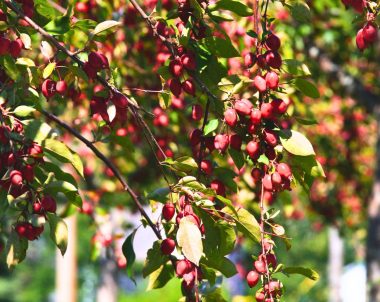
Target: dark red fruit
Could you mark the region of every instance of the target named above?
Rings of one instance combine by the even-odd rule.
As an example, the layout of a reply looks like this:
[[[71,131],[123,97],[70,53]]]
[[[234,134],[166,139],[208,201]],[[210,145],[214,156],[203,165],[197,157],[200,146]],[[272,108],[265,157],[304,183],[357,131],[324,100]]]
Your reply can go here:
[[[271,177],[272,182],[273,186],[273,187],[277,189],[281,187],[282,182],[282,178],[280,174],[278,172],[274,172]]]
[[[271,68],[278,69],[280,68],[282,64],[282,60],[280,55],[278,52],[272,51],[268,51],[267,53],[266,51],[265,57],[267,65],[269,65]]]
[[[55,199],[49,196],[44,196],[40,201],[42,206],[45,211],[55,213],[57,208],[57,205]]]
[[[192,110],[192,119],[196,121],[198,121],[202,119],[203,115],[203,110],[201,106],[197,104],[195,105],[193,105]]]
[[[173,217],[175,213],[175,207],[173,203],[166,203],[163,207],[162,211],[162,215],[163,217],[166,221],[170,221]]]
[[[360,29],[357,33],[356,38],[356,42],[357,48],[361,51],[362,51],[368,47],[368,45],[364,38],[363,29]]]
[[[28,182],[32,182],[34,178],[34,167],[31,165],[27,164],[22,170],[22,174],[23,178],[27,180]]]
[[[368,22],[363,28],[363,37],[366,42],[371,43],[375,42],[377,38],[378,34],[378,30],[376,24],[375,24],[372,22]]]
[[[275,34],[271,34],[267,36],[266,43],[267,47],[274,51],[276,51],[280,48],[281,44],[281,42],[279,38]]]
[[[0,36],[0,55],[4,55],[9,53],[10,40],[6,38]]]
[[[176,77],[180,77],[182,75],[183,71],[183,67],[181,61],[177,60],[172,60],[169,64],[169,69],[173,76]]]
[[[201,165],[201,169],[205,174],[210,175],[212,174],[213,169],[211,161],[207,160],[202,160]]]
[[[195,96],[196,88],[194,83],[193,80],[189,79],[185,80],[182,84],[182,89],[189,94],[193,96]]]
[[[262,178],[263,174],[262,170],[256,167],[252,169],[251,174],[252,177],[255,182],[259,182]]]
[[[161,250],[164,255],[169,255],[174,251],[176,244],[174,240],[170,238],[167,238],[163,240],[161,244]]]
[[[172,78],[174,79],[169,79],[168,82],[170,91],[177,97],[179,97],[181,93],[182,89],[181,82],[176,78]]]
[[[269,104],[271,104],[274,112],[280,115],[284,114],[287,110],[288,105],[282,100],[280,99],[275,99]]]
[[[242,142],[242,137],[237,134],[233,134],[232,136],[231,134],[229,139],[231,148],[235,149],[236,150],[241,150]]]
[[[42,92],[45,97],[48,98],[52,97],[55,94],[56,90],[56,82],[52,80],[48,79],[47,79],[43,82],[42,87]]]
[[[9,53],[10,53],[12,57],[17,58],[20,56],[22,48],[23,45],[21,40],[19,39],[16,40],[11,42],[10,41],[9,49]]]
[[[267,129],[265,130],[264,131],[264,139],[268,145],[272,146],[273,147],[277,146],[278,142],[277,134],[272,130],[268,129]]]
[[[194,56],[190,54],[183,54],[181,57],[181,62],[186,69],[191,70],[195,70],[196,68],[196,62]]]
[[[202,135],[202,131],[199,129],[194,129],[190,134],[190,142],[192,146],[195,146],[199,144],[201,140]]]
[[[127,97],[120,93],[116,93],[112,96],[111,100],[114,105],[118,108],[127,108],[129,103]]]

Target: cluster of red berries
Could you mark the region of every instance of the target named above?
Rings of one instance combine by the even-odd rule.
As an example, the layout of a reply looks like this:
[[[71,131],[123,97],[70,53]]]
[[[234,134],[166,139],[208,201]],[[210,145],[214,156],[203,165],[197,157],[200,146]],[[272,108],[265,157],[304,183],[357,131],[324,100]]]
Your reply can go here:
[[[186,50],[182,47],[178,47],[178,53],[176,57],[170,61],[169,66],[169,70],[173,77],[168,80],[168,85],[170,89],[174,96],[179,97],[182,91],[186,92],[190,95],[194,96],[196,92],[196,87],[194,81],[190,78],[185,79],[181,83],[181,78],[186,70],[188,71],[192,71],[196,69],[196,63],[194,55],[190,52],[186,52]]]
[[[17,40],[10,41],[8,38],[0,36],[0,55],[5,55],[10,54],[13,58],[17,58],[20,56],[21,52],[24,47],[24,45],[21,39],[19,38],[15,39]]]
[[[272,302],[276,301],[282,294],[282,288],[283,286],[281,282],[270,277],[273,272],[277,267],[277,260],[275,255],[273,252],[273,242],[265,237],[264,241],[263,246],[264,253],[260,254],[253,264],[253,270],[249,271],[246,276],[246,280],[249,287],[253,288],[259,283],[261,276],[264,281],[264,286],[257,291],[255,297],[257,302]]]
[[[367,22],[358,32],[356,38],[356,44],[359,50],[362,51],[367,48],[377,40],[378,36],[378,29],[377,25],[373,22]]]
[[[30,143],[25,139],[23,125],[20,121],[13,117],[11,118],[8,113],[2,109],[3,114],[1,118],[3,121],[0,127],[0,142],[2,147],[0,153],[0,185],[1,189],[7,191],[13,198],[17,198],[21,196],[25,196],[24,200],[30,200],[26,205],[20,203],[20,209],[23,213],[23,217],[34,214],[43,215],[47,212],[55,213],[57,206],[56,201],[51,197],[46,195],[41,197],[39,193],[34,198],[34,193],[30,185],[34,180],[36,166],[43,162],[43,150],[41,146],[34,142]],[[43,231],[43,225],[36,226],[27,221],[23,221],[16,223],[15,229],[19,236],[31,240],[35,240]],[[17,136],[18,140],[13,140],[11,136]]]
[[[203,235],[205,231],[204,226],[201,222],[200,218],[194,213],[191,203],[190,199],[186,196],[182,195],[179,200],[178,204],[179,208],[177,215],[176,214],[176,208],[174,204],[170,202],[166,203],[163,207],[162,212],[162,217],[166,222],[170,222],[175,216],[175,222],[178,227],[182,218],[185,217],[190,218],[193,223],[198,226],[198,227]],[[195,266],[195,265],[185,258],[185,259],[176,261],[176,273],[178,277],[183,279],[182,282],[182,289],[186,295],[189,295],[192,291],[194,287],[196,279],[201,280],[202,278],[201,272],[200,268]],[[174,250],[176,246],[175,240],[171,238],[167,238],[162,241],[161,245],[161,249],[162,253],[166,255],[170,255]]]
[[[194,9],[191,4],[191,0],[177,0],[178,8],[178,16],[181,21],[177,23],[177,27],[180,33],[182,33],[182,31],[185,27],[185,25],[188,21],[191,15],[192,19],[191,37],[196,40],[204,38],[206,35],[206,30],[207,28],[203,21],[196,18],[196,14],[194,14]],[[205,10],[208,4],[208,0],[196,0]]]
[[[88,61],[84,63],[83,68],[87,75],[90,79],[94,79],[99,71],[106,69],[109,69],[109,63],[107,57],[103,54],[99,52],[91,52],[88,56]]]

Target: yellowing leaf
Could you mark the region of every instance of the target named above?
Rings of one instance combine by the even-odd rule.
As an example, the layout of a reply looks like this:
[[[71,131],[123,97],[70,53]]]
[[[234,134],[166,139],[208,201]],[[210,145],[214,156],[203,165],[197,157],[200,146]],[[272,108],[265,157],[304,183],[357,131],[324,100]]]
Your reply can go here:
[[[68,242],[68,229],[66,224],[63,219],[62,219],[54,214],[48,213],[47,214],[50,227],[50,237],[60,250],[62,255],[64,255],[66,251]]]
[[[177,240],[178,244],[182,249],[182,251],[186,258],[193,263],[198,266],[203,253],[202,235],[198,227],[192,220],[189,216],[188,216],[181,219],[179,227],[177,234]]]
[[[97,25],[92,33],[92,37],[93,36],[97,35],[107,30],[111,29],[120,25],[121,25],[121,23],[113,20],[108,20],[103,22],[102,22]]]
[[[283,146],[288,152],[294,155],[304,156],[315,155],[315,153],[312,145],[310,142],[304,135],[297,131],[291,130],[282,130],[280,133],[280,139]]]
[[[51,75],[54,70],[56,66],[56,63],[49,63],[45,68],[43,71],[43,78],[46,79]]]

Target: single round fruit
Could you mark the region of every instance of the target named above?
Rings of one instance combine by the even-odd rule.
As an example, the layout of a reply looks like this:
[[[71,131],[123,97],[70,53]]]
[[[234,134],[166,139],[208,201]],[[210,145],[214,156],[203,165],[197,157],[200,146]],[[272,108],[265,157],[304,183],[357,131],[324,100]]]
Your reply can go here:
[[[257,109],[253,109],[251,112],[250,118],[251,122],[255,125],[259,125],[261,122],[261,115],[262,117],[261,111]]]
[[[57,205],[55,199],[50,196],[44,196],[40,201],[42,206],[45,211],[55,213],[57,208]]]
[[[228,124],[231,128],[232,127],[236,126],[237,122],[237,114],[235,109],[229,108],[224,112],[224,116],[227,126]]]
[[[66,93],[67,89],[67,84],[65,80],[61,80],[56,83],[56,90],[59,94],[64,95]]]
[[[181,62],[182,61],[176,60],[172,60],[169,64],[169,71],[171,72],[174,77],[180,77],[182,75],[183,71],[183,66]]]
[[[364,38],[363,29],[360,29],[357,33],[356,38],[356,42],[357,48],[361,51],[362,51],[368,47],[368,45],[365,39]]]
[[[376,24],[375,24],[372,22],[368,22],[363,28],[363,37],[366,42],[372,43],[376,41],[378,34],[378,30]]]
[[[170,221],[173,217],[175,214],[175,207],[173,203],[166,203],[163,207],[162,211],[162,215],[163,217],[166,221]]]
[[[267,73],[265,77],[266,85],[268,88],[274,90],[278,88],[279,84],[279,78],[276,72],[272,71],[271,71]]]
[[[203,134],[201,130],[197,128],[197,129],[192,130],[192,132],[190,134],[190,143],[192,146],[196,146],[197,145],[201,142],[202,134]]]
[[[260,93],[264,93],[267,89],[267,85],[266,81],[262,76],[258,75],[254,77],[254,86]]]
[[[261,117],[265,119],[273,119],[275,116],[275,111],[272,103],[262,103],[261,108],[260,106]]]
[[[260,276],[257,271],[253,270],[249,272],[248,273],[246,277],[247,283],[250,288],[251,288],[257,285],[258,281],[259,283]]]
[[[176,244],[174,240],[170,238],[167,238],[163,240],[161,244],[161,250],[164,255],[169,255],[174,251]]]
[[[284,178],[288,178],[292,176],[292,172],[290,166],[288,164],[284,163],[279,163],[276,168],[276,171]]]
[[[273,130],[267,129],[265,130],[264,131],[264,139],[268,145],[272,146],[273,147],[277,146],[278,142],[278,139],[276,134]]]
[[[272,191],[273,189],[273,185],[271,175],[267,174],[266,174],[263,179],[263,185],[265,190]]]
[[[255,182],[259,182],[262,179],[263,173],[261,169],[256,167],[252,169],[251,174],[252,177]]]
[[[280,48],[281,44],[281,43],[280,39],[276,35],[272,33],[273,34],[268,35],[268,36],[265,43],[266,43],[267,47],[274,51],[276,51]]]
[[[189,79],[185,80],[182,84],[182,89],[187,93],[193,96],[195,96],[196,88],[194,83],[192,79]]]
[[[256,260],[254,263],[254,266],[256,270],[259,274],[263,274],[266,273],[266,266],[264,261],[260,260]]]
[[[259,142],[253,141],[251,141],[247,144],[246,149],[246,150],[249,156],[254,160],[255,160],[259,157],[260,153],[260,146]]]
[[[279,53],[275,51],[269,51],[265,53],[265,57],[267,65],[269,65],[271,68],[278,69],[281,67],[282,63],[282,59]]]
[[[237,101],[234,106],[236,112],[242,115],[250,115],[251,111],[253,107],[252,103],[247,99],[242,99],[238,101]]]
[[[257,60],[257,59],[256,55],[252,53],[249,53],[245,55],[244,60],[244,64],[246,68],[250,68],[255,65],[255,64]]]
[[[195,70],[196,68],[196,62],[194,56],[189,54],[183,54],[181,57],[181,62],[186,69],[191,70]]]
[[[47,79],[43,82],[42,87],[42,92],[45,97],[48,98],[52,97],[55,94],[56,90],[56,82],[52,80],[48,79]]]
[[[201,170],[207,175],[211,175],[213,170],[212,164],[211,161],[207,160],[202,160],[201,165]]]
[[[171,92],[172,92],[174,96],[179,97],[181,93],[182,89],[181,82],[176,78],[172,78],[174,79],[169,79],[168,82],[169,88]]]
[[[23,181],[23,177],[21,172],[17,170],[14,170],[10,172],[10,178],[12,185],[17,186],[21,186]]]

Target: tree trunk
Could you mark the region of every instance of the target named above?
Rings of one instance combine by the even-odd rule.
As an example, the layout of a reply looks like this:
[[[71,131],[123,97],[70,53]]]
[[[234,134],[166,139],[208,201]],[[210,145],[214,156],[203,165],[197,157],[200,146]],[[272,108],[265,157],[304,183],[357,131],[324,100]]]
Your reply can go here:
[[[77,215],[73,215],[65,219],[68,229],[68,244],[67,251],[63,257],[57,248],[56,257],[56,295],[55,302],[77,302],[77,260],[76,256],[77,246]]]
[[[337,228],[333,226],[330,226],[328,231],[329,245],[329,262],[328,271],[329,293],[329,302],[342,302],[340,295],[340,284],[342,273],[343,268],[344,252],[344,241],[340,236],[339,232]]]
[[[368,219],[367,242],[367,257],[366,261],[367,267],[368,301],[380,301],[380,107],[378,104],[375,108],[375,113],[377,120],[377,133],[376,156],[376,168],[374,176],[374,180],[372,196],[369,202],[368,209]]]

